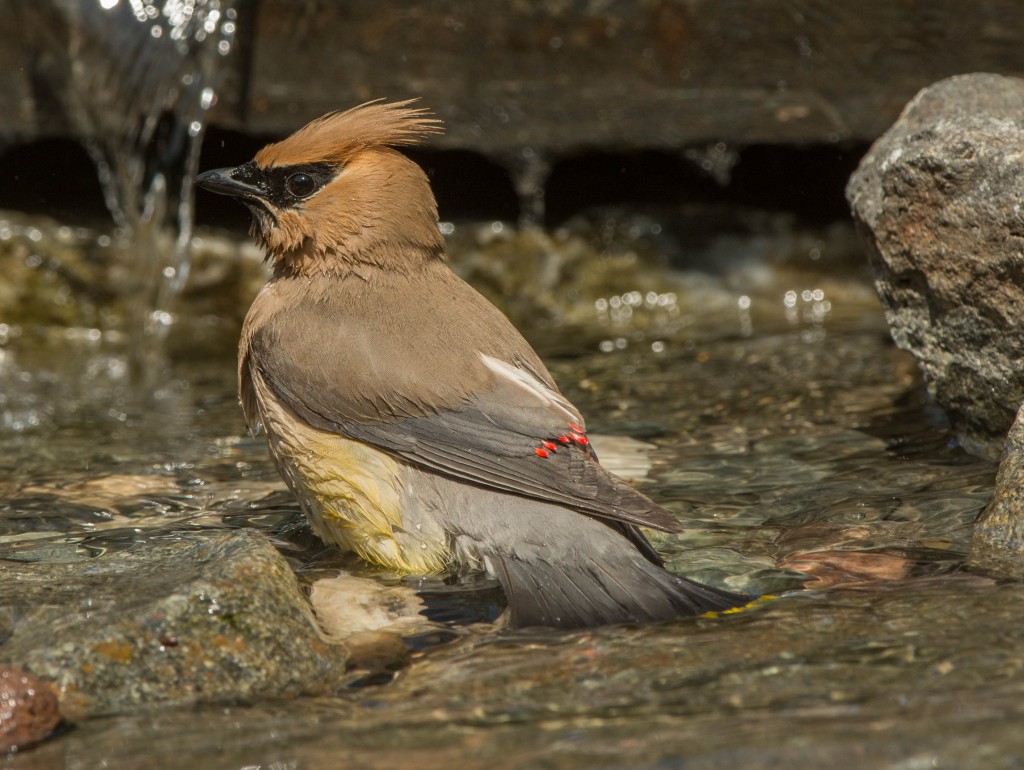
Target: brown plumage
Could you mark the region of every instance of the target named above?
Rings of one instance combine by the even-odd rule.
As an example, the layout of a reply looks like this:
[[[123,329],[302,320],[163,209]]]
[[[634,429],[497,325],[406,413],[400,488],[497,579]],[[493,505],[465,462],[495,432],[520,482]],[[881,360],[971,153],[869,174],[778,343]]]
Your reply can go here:
[[[319,535],[390,569],[411,573],[480,568],[497,576],[509,597],[512,624],[573,626],[654,620],[733,606],[743,599],[669,574],[637,526],[676,531],[680,526],[669,513],[603,469],[589,445],[582,416],[562,395],[536,353],[498,310],[448,269],[435,204],[425,173],[392,145],[409,145],[440,129],[440,123],[407,102],[375,103],[328,115],[260,151],[250,164],[200,175],[197,183],[240,198],[254,214],[254,233],[274,264],[273,276],[249,309],[240,344],[239,377],[242,405],[251,428],[265,428],[272,455]]]
[[[332,112],[312,121],[282,142],[273,143],[261,149],[254,157],[255,163],[262,168],[321,162],[347,163],[360,151],[369,148],[406,146],[418,144],[428,135],[443,132],[443,124],[425,109],[412,107],[414,100],[391,103],[376,100],[351,110]]]

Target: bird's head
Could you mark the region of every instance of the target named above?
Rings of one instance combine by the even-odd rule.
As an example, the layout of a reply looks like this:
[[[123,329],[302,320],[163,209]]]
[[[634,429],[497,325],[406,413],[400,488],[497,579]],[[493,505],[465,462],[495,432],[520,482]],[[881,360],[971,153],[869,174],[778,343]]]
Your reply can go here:
[[[252,231],[277,269],[296,274],[343,271],[366,264],[399,269],[412,266],[419,258],[432,259],[444,253],[435,200],[424,171],[393,147],[418,143],[426,135],[442,131],[440,122],[423,109],[410,106],[410,101],[390,103],[376,101],[314,120],[284,140],[262,148],[251,161],[237,167],[207,171],[196,177],[196,184],[215,192],[239,198],[253,213]]]

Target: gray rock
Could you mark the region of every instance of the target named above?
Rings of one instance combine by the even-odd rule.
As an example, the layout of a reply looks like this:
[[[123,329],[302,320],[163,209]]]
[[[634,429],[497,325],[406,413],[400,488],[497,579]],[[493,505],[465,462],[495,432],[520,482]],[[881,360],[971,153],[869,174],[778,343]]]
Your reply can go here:
[[[966,450],[983,456],[996,457],[1024,394],[1024,336],[1017,332],[1024,312],[1024,217],[1020,194],[1024,187],[1024,80],[984,74],[953,77],[925,89],[912,100],[894,126],[871,149],[850,181],[846,194],[875,271],[876,283],[896,344],[914,354],[923,371],[930,395],[945,412]]]
[[[975,523],[970,559],[972,565],[987,572],[1018,577],[1024,576],[1024,509],[1024,407],[1021,408],[1006,440],[1002,458],[996,478],[996,486],[992,500]]]
[[[11,637],[0,649],[0,661],[10,663],[54,684],[60,693],[62,711],[71,718],[106,713],[124,713],[149,703],[178,704],[329,693],[343,684],[347,660],[344,648],[324,640],[290,567],[263,535],[250,530],[229,532],[158,535],[132,549],[88,560],[58,563],[21,563],[6,561],[0,568],[0,603],[17,619]]]

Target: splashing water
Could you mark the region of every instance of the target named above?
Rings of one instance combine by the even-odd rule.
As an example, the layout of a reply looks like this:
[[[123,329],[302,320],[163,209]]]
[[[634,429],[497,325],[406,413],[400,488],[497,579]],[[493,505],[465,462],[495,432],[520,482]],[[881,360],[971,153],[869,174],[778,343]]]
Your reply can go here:
[[[27,2],[22,10],[47,56],[41,73],[57,91],[72,125],[96,164],[106,203],[117,227],[115,251],[128,268],[120,289],[132,300],[129,354],[131,378],[137,392],[146,392],[157,382],[163,368],[163,344],[173,318],[173,304],[188,276],[192,227],[191,182],[197,170],[206,112],[217,102],[216,91],[223,69],[220,62],[231,52],[238,18],[232,0],[54,0],[50,3]]]

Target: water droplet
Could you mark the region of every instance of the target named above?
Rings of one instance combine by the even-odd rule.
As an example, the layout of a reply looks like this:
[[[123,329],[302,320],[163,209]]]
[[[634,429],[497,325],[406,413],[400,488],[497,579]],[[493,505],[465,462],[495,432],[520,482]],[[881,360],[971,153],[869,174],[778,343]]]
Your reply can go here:
[[[174,321],[174,315],[166,311],[159,310],[153,312],[151,315],[152,320],[162,326],[170,326]]]

